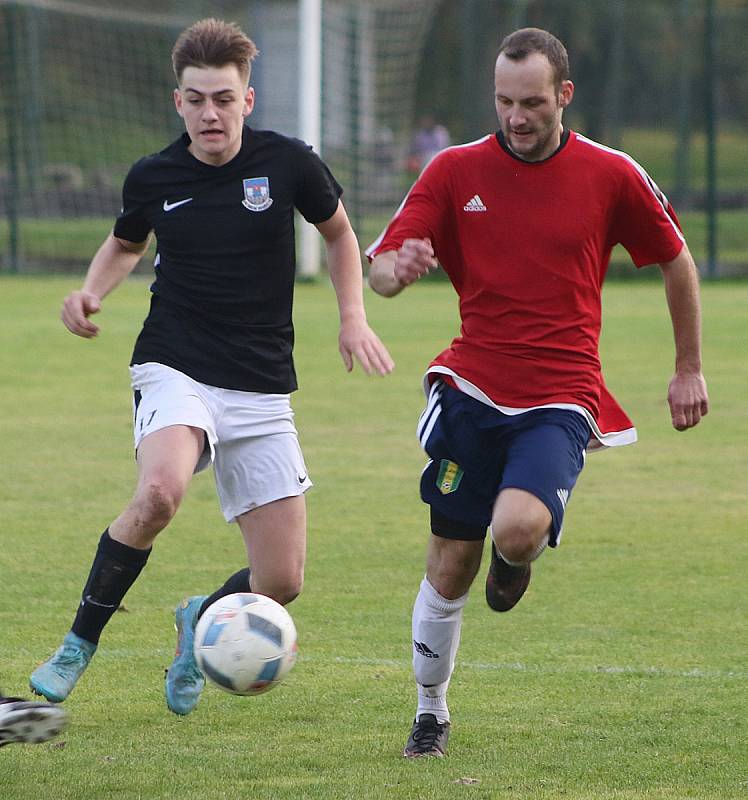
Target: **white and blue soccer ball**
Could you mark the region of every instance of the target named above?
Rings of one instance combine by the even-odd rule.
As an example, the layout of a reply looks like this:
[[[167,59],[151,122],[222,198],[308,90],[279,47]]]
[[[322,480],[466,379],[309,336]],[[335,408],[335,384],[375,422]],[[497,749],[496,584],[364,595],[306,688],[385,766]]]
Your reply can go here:
[[[284,679],[295,663],[297,652],[297,632],[291,616],[283,606],[266,596],[254,593],[235,593],[220,599],[211,605],[200,618],[195,629],[194,652],[197,664],[207,678],[221,689],[237,695],[256,695],[270,690]]]

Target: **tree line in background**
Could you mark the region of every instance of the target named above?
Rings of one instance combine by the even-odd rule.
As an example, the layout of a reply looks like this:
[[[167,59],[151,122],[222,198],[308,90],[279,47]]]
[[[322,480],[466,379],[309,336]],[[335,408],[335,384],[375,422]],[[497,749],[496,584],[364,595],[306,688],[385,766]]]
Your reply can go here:
[[[452,143],[471,141],[497,128],[493,100],[493,66],[499,43],[511,30],[528,25],[549,29],[567,45],[576,93],[565,119],[571,127],[607,145],[623,148],[642,163],[681,211],[692,210],[710,264],[715,265],[717,236],[727,263],[746,264],[745,216],[748,212],[748,0],[323,0],[324,64],[322,95],[340,99],[323,119],[323,153],[346,189],[348,209],[364,242],[373,239],[418,172],[410,163],[413,131],[427,113],[447,127]],[[299,54],[293,37],[273,38],[273,24],[293,27],[299,0],[133,0],[123,8],[120,0],[99,0],[95,6],[74,0],[45,5],[32,0],[19,0],[0,7],[0,27],[6,47],[0,49],[0,104],[6,124],[0,126],[0,271],[77,264],[87,259],[120,203],[121,180],[129,164],[144,153],[156,151],[183,129],[170,101],[173,84],[168,55],[176,35],[186,24],[208,14],[238,21],[267,50],[255,66],[259,102],[267,112],[270,99],[281,98],[281,78],[295,72]],[[269,113],[284,112],[264,124],[296,136],[298,101],[293,91]],[[413,33],[414,18],[419,19],[418,36]],[[61,228],[68,234],[62,247]]]
[[[570,125],[594,139],[620,147],[625,129],[670,130],[676,137],[678,151],[687,152],[694,134],[703,133],[715,117],[723,131],[748,130],[748,61],[744,52],[748,33],[748,4],[743,0],[511,0],[444,0],[435,16],[423,58],[418,83],[417,113],[432,112],[451,132],[453,141],[469,141],[497,127],[493,105],[492,73],[496,52],[503,37],[517,27],[534,26],[550,30],[564,42],[569,52],[572,77],[577,91],[567,116]],[[707,17],[710,1],[713,13],[714,64],[710,87],[706,59]]]

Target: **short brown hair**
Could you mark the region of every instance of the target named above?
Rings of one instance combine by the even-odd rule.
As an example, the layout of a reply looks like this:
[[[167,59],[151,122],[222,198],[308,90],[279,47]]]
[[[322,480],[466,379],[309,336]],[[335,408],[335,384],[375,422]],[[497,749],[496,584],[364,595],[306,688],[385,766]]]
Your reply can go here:
[[[553,71],[555,88],[559,90],[562,82],[569,79],[569,64],[567,51],[563,44],[553,34],[538,28],[529,27],[520,29],[508,35],[502,42],[499,49],[498,55],[504,54],[508,59],[515,61],[522,61],[532,53],[539,53],[547,57]]]
[[[248,82],[251,70],[251,62],[258,53],[257,48],[236,23],[227,22],[213,18],[206,18],[195,23],[180,34],[172,50],[172,66],[178,82],[180,81],[184,70],[189,66],[202,67],[221,67],[232,64],[236,66],[242,79]]]

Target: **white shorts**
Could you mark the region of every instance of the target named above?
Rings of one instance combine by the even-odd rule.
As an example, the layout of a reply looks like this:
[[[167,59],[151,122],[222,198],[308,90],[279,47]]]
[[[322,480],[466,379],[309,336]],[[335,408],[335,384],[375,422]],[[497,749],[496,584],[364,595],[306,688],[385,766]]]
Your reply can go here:
[[[145,436],[172,425],[185,425],[201,429],[205,432],[206,445],[195,469],[196,473],[213,463],[216,486],[222,511],[228,523],[243,513],[278,499],[302,494],[313,485],[308,476],[300,446],[288,394],[268,394],[218,388],[197,382],[178,370],[156,363],[130,366],[132,387],[134,392],[134,439],[136,451]]]

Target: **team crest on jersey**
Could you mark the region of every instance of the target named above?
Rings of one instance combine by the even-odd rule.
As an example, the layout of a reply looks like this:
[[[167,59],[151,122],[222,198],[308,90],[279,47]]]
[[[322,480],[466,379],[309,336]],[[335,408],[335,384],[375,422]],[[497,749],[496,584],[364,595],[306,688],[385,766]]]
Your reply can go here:
[[[244,199],[241,204],[249,210],[255,212],[260,212],[269,208],[273,202],[270,192],[269,177],[259,177],[257,178],[248,178],[243,180]]]

